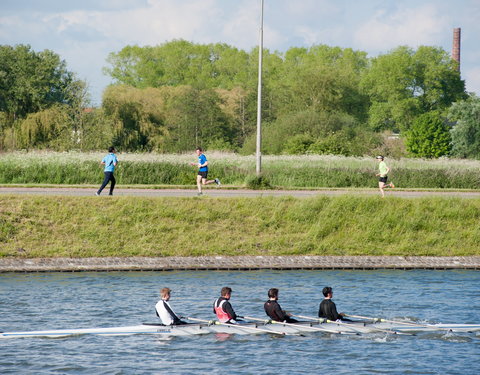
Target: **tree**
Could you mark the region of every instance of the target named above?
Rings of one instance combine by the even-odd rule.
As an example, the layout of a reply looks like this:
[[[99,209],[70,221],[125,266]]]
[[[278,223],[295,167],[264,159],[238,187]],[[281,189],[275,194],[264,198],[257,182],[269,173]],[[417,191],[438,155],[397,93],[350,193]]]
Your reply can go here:
[[[453,156],[464,158],[473,158],[480,159],[480,98],[472,94],[467,100],[454,103],[449,111],[448,117],[450,121],[457,122],[451,130],[452,144],[452,150],[451,152]]]
[[[438,112],[429,112],[419,116],[414,122],[411,128],[407,133],[406,142],[407,150],[413,155],[418,157],[437,158],[448,154],[451,148],[451,138],[448,125],[446,123],[441,117]]]
[[[138,89],[123,85],[110,86],[104,93],[103,106],[106,117],[113,123],[114,137],[113,141],[120,149],[133,151],[138,150],[168,152],[181,152],[194,149],[198,145],[206,147],[211,143],[221,144],[225,147],[232,145],[237,137],[237,130],[232,127],[233,120],[221,107],[222,102],[220,97],[214,90],[208,89],[201,90],[190,86],[184,86]]]
[[[63,151],[71,149],[74,142],[73,136],[70,130],[71,126],[70,119],[65,105],[56,105],[47,109],[31,114],[24,120],[18,123],[18,128],[16,132],[16,140],[18,148],[27,149],[31,148],[36,149],[51,149],[59,151]]]
[[[157,89],[152,88],[146,89],[138,89],[128,86],[109,86],[104,92],[103,97],[103,107],[106,117],[112,122],[114,135],[113,142],[118,148],[129,151],[143,150],[144,151],[161,151],[169,135],[167,126],[165,124],[165,107],[164,98],[162,92]]]
[[[272,84],[272,90],[276,96],[277,105],[279,114],[308,110],[334,112],[343,112],[354,116],[360,120],[365,120],[368,103],[368,98],[359,91],[359,78],[367,63],[366,54],[362,52],[323,45],[316,45],[308,49],[304,48],[291,48],[284,54],[284,62],[281,67],[281,72]]]
[[[455,63],[442,48],[422,46],[415,51],[410,48],[403,46],[395,49],[391,52],[373,59],[369,68],[362,77],[361,86],[366,94],[370,97],[371,105],[369,112],[369,122],[371,127],[376,130],[390,129],[397,131],[403,131],[408,130],[414,119],[423,113],[431,111],[442,111],[449,107],[453,102],[465,98],[465,87]]]
[[[224,44],[211,44],[205,45],[192,43],[184,40],[175,40],[153,47],[126,46],[119,53],[111,53],[107,59],[109,67],[104,68],[104,72],[112,77],[116,83],[129,85],[138,88],[189,85],[199,88],[225,88],[229,89],[238,86],[244,87],[244,83],[249,80],[249,55],[245,52]]]
[[[7,125],[11,126],[16,118],[24,118],[29,114],[44,110],[56,104],[77,105],[85,105],[87,97],[85,96],[86,88],[84,83],[76,79],[74,74],[67,70],[65,61],[61,60],[59,56],[50,50],[39,52],[32,51],[29,45],[18,45],[14,47],[5,45],[0,45],[0,112],[5,112]]]
[[[209,144],[218,143],[233,145],[236,138],[238,129],[232,127],[233,120],[221,109],[222,102],[220,97],[214,90],[208,89],[201,90],[188,86],[181,86],[172,91],[174,95],[170,96],[166,103],[166,122],[168,125],[171,137],[169,144],[169,150],[177,152],[191,150],[198,146],[206,148]]]

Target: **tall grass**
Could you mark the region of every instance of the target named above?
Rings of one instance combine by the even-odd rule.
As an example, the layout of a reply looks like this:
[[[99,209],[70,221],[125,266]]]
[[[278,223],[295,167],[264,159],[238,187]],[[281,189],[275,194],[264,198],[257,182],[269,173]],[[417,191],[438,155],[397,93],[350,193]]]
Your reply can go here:
[[[310,155],[308,156],[264,156],[262,167],[264,177],[271,185],[282,188],[361,187],[375,187],[377,183],[376,176],[377,164],[373,158]],[[105,153],[53,152],[14,152],[0,155],[0,184],[98,184],[102,179],[102,168],[98,165]],[[392,170],[389,176],[400,188],[441,188],[474,189],[480,188],[480,162],[472,160],[446,159],[427,160],[421,159],[403,159],[399,160],[385,160]],[[194,154],[165,155],[161,154],[129,154],[119,153],[118,157],[120,162],[116,171],[117,183],[127,185],[137,184],[166,185],[193,185],[196,171],[189,163],[197,160]],[[255,173],[255,157],[224,153],[214,152],[207,154],[210,165],[210,173],[212,177],[219,177],[226,185],[244,186]]]
[[[103,199],[96,197],[31,197],[2,195],[0,199],[0,256],[41,257],[166,256],[239,255],[352,255],[447,256],[480,255],[480,199],[426,198],[411,199],[347,196],[298,199],[292,198],[157,198],[115,197]]]

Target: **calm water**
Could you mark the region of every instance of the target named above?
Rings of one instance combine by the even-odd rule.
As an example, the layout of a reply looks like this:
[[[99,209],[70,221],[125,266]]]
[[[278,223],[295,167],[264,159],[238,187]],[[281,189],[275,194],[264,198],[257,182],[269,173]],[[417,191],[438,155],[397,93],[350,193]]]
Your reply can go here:
[[[211,304],[223,285],[233,287],[232,303],[238,314],[265,317],[262,308],[269,287],[280,288],[280,302],[284,309],[306,315],[315,315],[322,297],[320,291],[326,284],[334,287],[334,298],[340,311],[355,314],[393,318],[407,317],[426,322],[461,323],[480,323],[480,271],[281,271],[203,272],[148,272],[0,274],[0,330],[7,331],[131,325],[156,321],[154,306],[158,299],[158,289],[166,285],[173,290],[171,303],[176,313],[212,319]],[[167,338],[145,335],[112,337],[90,336],[51,339],[35,338],[0,340],[0,374],[324,374],[480,374],[480,334],[429,333],[414,337],[379,334],[353,337],[312,333],[304,336],[251,335],[223,337],[213,335]]]

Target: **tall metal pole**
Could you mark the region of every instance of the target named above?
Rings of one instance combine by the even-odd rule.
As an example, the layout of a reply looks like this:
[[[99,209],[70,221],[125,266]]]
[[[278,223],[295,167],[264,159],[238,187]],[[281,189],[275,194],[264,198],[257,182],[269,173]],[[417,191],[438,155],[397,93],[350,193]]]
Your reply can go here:
[[[258,177],[261,173],[261,116],[262,100],[261,102],[262,94],[262,71],[263,49],[263,18],[264,4],[264,0],[261,0],[261,9],[260,32],[259,50],[258,73],[258,91],[257,104],[257,127],[256,150],[256,174]]]

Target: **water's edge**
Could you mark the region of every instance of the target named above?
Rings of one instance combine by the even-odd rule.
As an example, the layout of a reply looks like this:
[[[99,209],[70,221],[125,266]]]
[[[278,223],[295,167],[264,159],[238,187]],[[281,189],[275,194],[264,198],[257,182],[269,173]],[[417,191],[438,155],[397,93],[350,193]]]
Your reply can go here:
[[[413,269],[457,269],[480,270],[480,256],[450,257],[434,257],[376,256],[203,256],[199,257],[111,257],[79,258],[16,258],[12,257],[0,258],[0,272],[57,272],[104,271],[152,271],[185,270],[250,270],[273,269],[279,270],[316,269],[366,270],[373,269],[400,269],[404,270]]]

